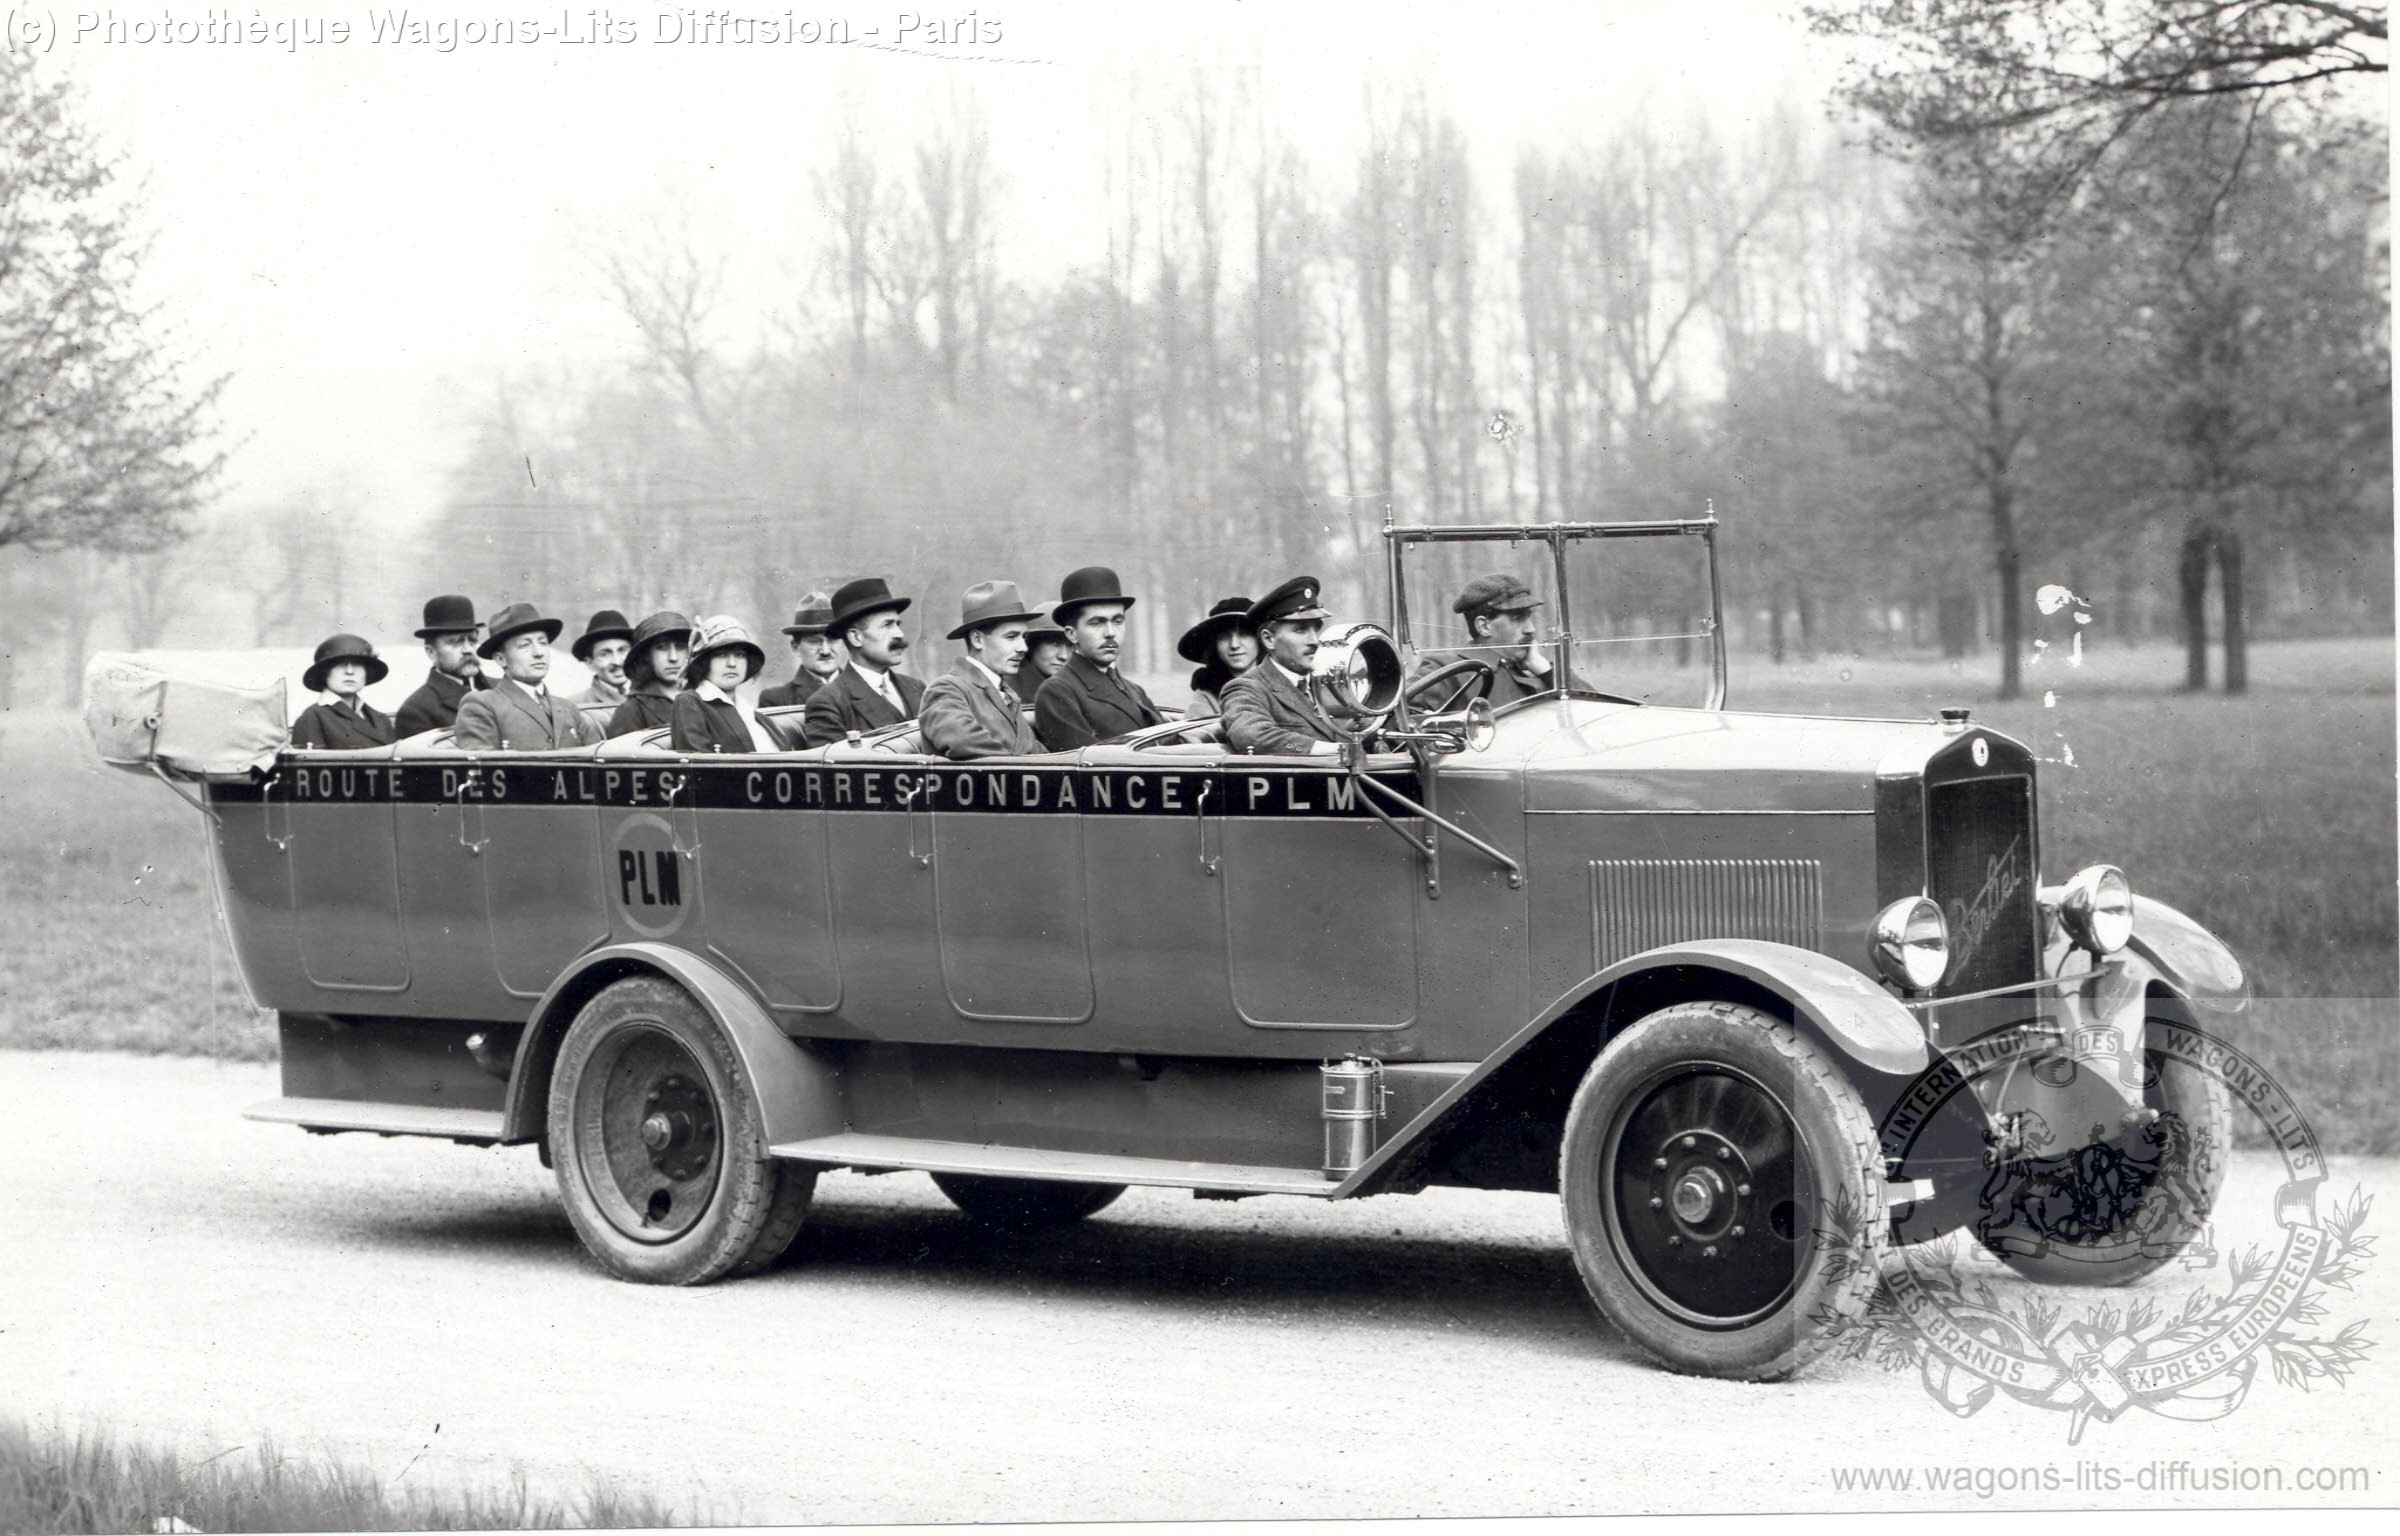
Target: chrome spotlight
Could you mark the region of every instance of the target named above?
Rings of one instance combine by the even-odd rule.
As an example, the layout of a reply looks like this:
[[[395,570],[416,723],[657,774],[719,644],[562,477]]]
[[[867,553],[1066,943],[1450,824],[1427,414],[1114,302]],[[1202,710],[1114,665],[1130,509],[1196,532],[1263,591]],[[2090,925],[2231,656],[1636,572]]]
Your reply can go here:
[[[1324,635],[1310,668],[1319,698],[1329,712],[1356,730],[1368,728],[1397,707],[1405,674],[1397,646],[1388,632],[1376,624],[1359,622]]]

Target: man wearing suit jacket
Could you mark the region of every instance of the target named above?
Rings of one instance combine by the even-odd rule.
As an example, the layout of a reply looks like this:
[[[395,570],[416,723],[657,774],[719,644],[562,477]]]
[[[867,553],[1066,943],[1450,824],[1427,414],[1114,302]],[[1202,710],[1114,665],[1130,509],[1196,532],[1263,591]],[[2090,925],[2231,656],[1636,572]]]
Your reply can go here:
[[[1118,668],[1127,611],[1135,600],[1122,594],[1116,573],[1106,567],[1089,567],[1071,573],[1061,584],[1061,602],[1052,612],[1053,621],[1065,627],[1075,650],[1062,670],[1044,683],[1036,696],[1036,733],[1049,751],[1072,751],[1166,719],[1139,686],[1124,678]]]
[[[501,661],[504,678],[489,689],[469,696],[459,707],[453,730],[453,746],[472,751],[534,751],[596,745],[605,738],[601,727],[589,721],[576,705],[551,694],[543,684],[550,664],[549,648],[564,628],[561,620],[544,617],[529,603],[509,605],[492,621],[490,634],[478,648],[480,656]]]
[[[765,687],[757,698],[759,709],[804,704],[822,685],[836,675],[843,664],[843,646],[826,630],[831,618],[831,599],[822,590],[804,593],[790,625],[782,627],[798,663],[790,682]]]
[[[804,745],[819,748],[844,740],[848,735],[898,724],[917,716],[926,684],[895,670],[908,645],[900,615],[911,600],[893,596],[881,578],[863,578],[844,585],[834,594],[828,631],[840,637],[848,652],[848,663],[808,699],[804,720]]]
[[[962,656],[952,668],[925,689],[919,716],[926,750],[956,760],[1034,753],[1042,749],[1023,719],[1021,702],[1008,681],[1025,658],[1027,623],[1041,616],[1025,608],[1014,581],[986,581],[968,587],[962,600],[962,622],[948,637],[962,643]]]
[[[423,607],[423,626],[415,631],[432,663],[426,683],[410,694],[397,713],[393,727],[401,738],[451,726],[461,703],[471,692],[488,687],[474,650],[479,625],[471,601],[463,595],[445,594],[429,599]]]
[[[1300,576],[1271,591],[1249,610],[1265,654],[1258,663],[1226,685],[1221,697],[1225,739],[1237,752],[1332,756],[1340,751],[1341,733],[1311,695],[1308,682],[1327,612],[1317,604],[1319,585],[1314,577]]]

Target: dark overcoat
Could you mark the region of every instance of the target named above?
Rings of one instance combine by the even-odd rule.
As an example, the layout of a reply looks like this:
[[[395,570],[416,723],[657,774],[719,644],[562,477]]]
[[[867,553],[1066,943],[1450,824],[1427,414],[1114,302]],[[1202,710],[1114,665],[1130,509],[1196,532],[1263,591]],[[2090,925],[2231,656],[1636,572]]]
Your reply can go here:
[[[704,697],[696,691],[684,691],[672,702],[672,746],[675,751],[693,753],[728,752],[751,752],[760,750],[738,708],[728,701]],[[760,723],[776,748],[783,743],[774,723],[763,719]]]
[[[1052,751],[1070,751],[1162,721],[1166,718],[1140,687],[1116,672],[1101,667],[1077,652],[1060,671],[1044,683],[1036,697],[1036,732],[1043,746]]]
[[[323,702],[312,704],[302,712],[291,728],[291,745],[296,748],[335,750],[355,750],[389,745],[396,739],[393,718],[362,702]]]
[[[620,704],[607,723],[606,732],[611,736],[666,727],[672,723],[674,696],[637,688]]]
[[[470,692],[489,688],[489,680],[476,673],[470,682],[458,680],[436,670],[430,672],[426,683],[404,700],[395,718],[395,729],[398,736],[405,737],[452,726],[460,705]]]
[[[765,708],[804,704],[824,685],[824,680],[802,668],[786,683],[766,687],[761,691],[758,702],[760,708]]]
[[[896,671],[888,675],[903,701],[905,713],[895,713],[888,701],[861,678],[855,668],[847,665],[808,699],[804,720],[804,744],[812,749],[842,741],[852,731],[866,732],[901,723],[918,715],[926,685],[918,679]]]

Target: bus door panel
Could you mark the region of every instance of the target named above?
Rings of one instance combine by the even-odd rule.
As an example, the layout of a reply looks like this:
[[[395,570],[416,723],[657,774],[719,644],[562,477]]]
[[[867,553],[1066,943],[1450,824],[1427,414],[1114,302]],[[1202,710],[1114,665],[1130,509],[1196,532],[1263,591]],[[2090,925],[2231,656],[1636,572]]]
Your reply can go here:
[[[1083,837],[1075,766],[1066,759],[997,758],[932,767],[923,776],[944,984],[951,1007],[966,1017],[990,1023],[1074,1024],[1090,1019],[1093,1007],[1093,978],[1087,938]]]

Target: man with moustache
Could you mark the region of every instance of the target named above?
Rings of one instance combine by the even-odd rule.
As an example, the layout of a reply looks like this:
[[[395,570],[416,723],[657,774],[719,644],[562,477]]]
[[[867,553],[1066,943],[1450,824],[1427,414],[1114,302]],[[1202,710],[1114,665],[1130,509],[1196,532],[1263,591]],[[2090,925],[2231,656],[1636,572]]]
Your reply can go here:
[[[462,702],[471,692],[488,687],[476,655],[476,637],[480,626],[468,597],[447,593],[428,600],[423,607],[423,626],[415,631],[433,665],[426,682],[403,702],[394,719],[395,734],[402,738],[451,726]]]
[[[796,669],[790,681],[762,689],[757,706],[762,709],[803,704],[842,668],[843,646],[827,629],[832,617],[831,598],[820,590],[803,594],[791,623],[783,628],[796,659]]]
[[[543,684],[550,665],[550,647],[564,628],[562,621],[544,616],[530,603],[508,605],[491,623],[489,635],[477,649],[481,657],[500,660],[503,680],[461,702],[453,729],[453,746],[470,751],[536,751],[600,744],[604,731],[573,704],[550,693]]]
[[[1026,651],[1026,624],[1041,615],[1025,608],[1014,581],[985,581],[968,587],[962,599],[962,621],[948,636],[962,644],[962,655],[949,671],[926,687],[919,716],[926,750],[954,760],[1034,753],[1042,749],[1024,722],[1021,703],[1007,679],[1015,673]]]
[[[862,578],[844,585],[833,595],[828,629],[847,649],[847,663],[808,699],[804,720],[804,745],[813,748],[840,742],[852,734],[899,724],[918,715],[926,684],[896,670],[908,647],[901,616],[911,599],[893,596],[882,578]]]
[[[1042,685],[1036,696],[1036,733],[1049,751],[1072,751],[1166,719],[1139,686],[1124,678],[1118,668],[1127,613],[1134,599],[1123,594],[1115,571],[1095,566],[1074,571],[1061,584],[1061,602],[1052,612],[1053,621],[1066,628],[1074,651],[1063,668]]]
[[[1330,756],[1340,752],[1341,733],[1310,694],[1311,668],[1328,612],[1318,605],[1319,582],[1312,576],[1298,576],[1273,590],[1251,607],[1250,617],[1265,653],[1259,662],[1227,684],[1222,695],[1224,739],[1238,752]]]

